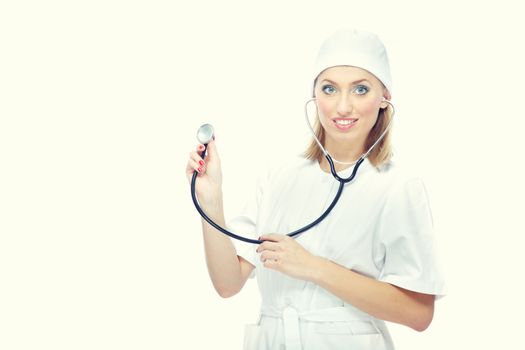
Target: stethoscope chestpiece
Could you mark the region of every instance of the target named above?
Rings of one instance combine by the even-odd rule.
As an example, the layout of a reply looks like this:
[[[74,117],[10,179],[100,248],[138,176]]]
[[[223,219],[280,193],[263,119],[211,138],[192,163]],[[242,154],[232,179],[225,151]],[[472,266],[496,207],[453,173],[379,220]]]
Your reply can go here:
[[[214,137],[214,129],[212,125],[210,124],[204,124],[198,129],[197,134],[197,139],[200,143],[205,145],[212,141]]]
[[[331,157],[325,150],[325,155],[330,165],[331,171],[333,175],[339,182],[339,187],[335,196],[331,203],[319,217],[318,219],[303,227],[287,234],[290,237],[294,237],[308,230],[322,221],[330,213],[337,203],[342,193],[345,184],[353,180],[359,167],[363,162],[366,157],[363,156],[356,162],[352,173],[348,178],[340,178],[336,171]],[[260,240],[244,237],[229,231],[216,223],[209,217],[206,214],[201,208],[196,195],[196,181],[198,172],[194,171],[191,182],[191,195],[195,207],[202,217],[204,219],[213,227],[219,231],[235,239],[245,242],[255,244],[260,244],[264,242]],[[214,139],[214,127],[210,124],[204,124],[198,129],[197,136],[198,141],[205,146],[201,154],[201,158],[205,156],[207,148],[207,144]]]

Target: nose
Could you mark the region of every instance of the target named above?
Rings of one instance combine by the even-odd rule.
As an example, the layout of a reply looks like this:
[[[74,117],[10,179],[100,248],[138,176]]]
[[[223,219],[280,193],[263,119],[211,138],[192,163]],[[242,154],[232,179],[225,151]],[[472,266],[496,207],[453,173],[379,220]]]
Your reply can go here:
[[[342,93],[344,94],[341,94],[337,103],[337,112],[340,116],[344,117],[350,115],[350,114],[352,110],[353,109],[351,96],[347,93]]]

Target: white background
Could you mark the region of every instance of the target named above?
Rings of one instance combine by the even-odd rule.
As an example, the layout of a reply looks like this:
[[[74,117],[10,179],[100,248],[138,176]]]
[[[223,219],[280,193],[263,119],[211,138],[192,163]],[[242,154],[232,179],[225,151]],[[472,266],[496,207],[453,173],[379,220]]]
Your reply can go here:
[[[236,298],[222,299],[216,295],[208,278],[204,260],[199,218],[193,207],[184,171],[189,151],[195,147],[195,130],[204,122],[214,123],[223,166],[226,215],[231,218],[240,208],[248,191],[252,191],[258,171],[277,160],[302,152],[308,138],[302,112],[311,82],[308,70],[322,39],[339,28],[355,27],[377,33],[388,48],[394,84],[393,101],[396,105],[395,146],[398,160],[417,169],[426,182],[432,204],[441,263],[447,277],[448,296],[437,302],[433,325],[421,334],[402,326],[390,325],[398,349],[486,349],[523,347],[523,233],[523,77],[523,20],[517,5],[505,0],[489,5],[455,1],[423,2],[395,1],[197,1],[181,4],[171,1],[110,1],[4,1],[0,6],[0,240],[0,349],[120,349],[241,348],[243,324],[255,321],[260,299],[253,279]]]

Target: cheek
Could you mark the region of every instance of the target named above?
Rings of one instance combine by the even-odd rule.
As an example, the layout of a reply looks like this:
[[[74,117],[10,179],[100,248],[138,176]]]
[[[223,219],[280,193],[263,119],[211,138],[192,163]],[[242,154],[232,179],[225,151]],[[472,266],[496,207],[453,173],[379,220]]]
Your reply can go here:
[[[317,104],[319,116],[321,120],[326,118],[326,117],[331,115],[332,109],[331,105],[326,101],[322,99],[318,99],[317,102]]]
[[[368,101],[364,101],[364,103],[360,104],[359,109],[359,111],[362,116],[375,117],[377,116],[379,110],[380,104],[381,103],[377,102],[374,98],[374,100]]]
[[[369,101],[365,103],[360,104],[358,108],[356,107],[361,118],[364,118],[369,124],[374,125],[377,119],[379,111],[380,106],[380,102],[373,100],[374,101]]]

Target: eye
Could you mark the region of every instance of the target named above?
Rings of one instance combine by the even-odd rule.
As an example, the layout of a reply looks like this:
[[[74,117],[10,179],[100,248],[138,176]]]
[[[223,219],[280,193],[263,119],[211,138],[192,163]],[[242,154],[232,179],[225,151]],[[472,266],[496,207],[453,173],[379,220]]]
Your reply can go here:
[[[332,85],[328,84],[322,86],[322,90],[325,94],[330,95],[334,94],[336,92],[336,88]]]
[[[363,85],[357,85],[359,86],[355,87],[353,91],[357,93],[358,95],[362,95],[366,94],[369,90],[369,88],[367,86]]]

